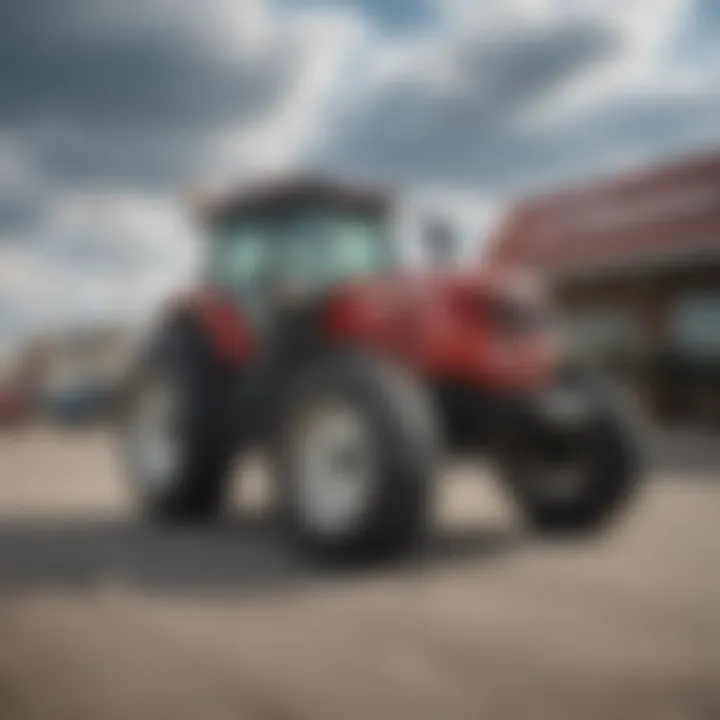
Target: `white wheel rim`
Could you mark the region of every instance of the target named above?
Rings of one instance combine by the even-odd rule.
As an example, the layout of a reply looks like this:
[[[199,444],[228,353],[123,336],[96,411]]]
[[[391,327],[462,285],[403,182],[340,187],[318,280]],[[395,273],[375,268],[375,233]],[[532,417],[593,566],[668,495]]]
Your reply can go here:
[[[156,494],[170,490],[174,481],[179,461],[179,447],[176,429],[177,411],[177,395],[169,379],[156,378],[143,384],[135,398],[128,431],[130,447],[129,451],[134,470],[134,475],[143,492]]]
[[[362,521],[375,488],[376,460],[366,419],[347,402],[327,400],[317,405],[304,415],[294,438],[293,459],[295,470],[296,494],[303,522],[315,532],[325,535],[341,535],[355,529]]]

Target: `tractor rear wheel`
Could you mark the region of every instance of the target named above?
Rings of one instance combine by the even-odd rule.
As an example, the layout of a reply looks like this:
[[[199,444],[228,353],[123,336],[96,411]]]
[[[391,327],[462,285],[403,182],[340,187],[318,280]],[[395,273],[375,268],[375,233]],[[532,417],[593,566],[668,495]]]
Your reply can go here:
[[[231,376],[215,359],[209,344],[200,329],[187,322],[166,327],[134,374],[123,402],[122,423],[123,452],[135,492],[145,514],[154,519],[166,521],[200,521],[214,518],[221,510],[229,467],[234,453],[232,433]]]
[[[298,380],[282,418],[276,453],[282,519],[292,538],[313,555],[332,560],[369,560],[396,555],[411,548],[423,536],[426,526],[436,459],[436,436],[431,409],[420,388],[402,371],[378,359],[358,354],[344,353],[323,360]]]
[[[585,532],[599,529],[611,520],[626,504],[638,484],[638,451],[634,434],[622,409],[587,387],[575,389],[575,396],[586,418],[575,427],[556,426],[556,418],[539,418],[527,433],[528,425],[518,421],[515,430],[519,436],[503,455],[501,463],[507,481],[526,517],[534,528],[548,533]]]

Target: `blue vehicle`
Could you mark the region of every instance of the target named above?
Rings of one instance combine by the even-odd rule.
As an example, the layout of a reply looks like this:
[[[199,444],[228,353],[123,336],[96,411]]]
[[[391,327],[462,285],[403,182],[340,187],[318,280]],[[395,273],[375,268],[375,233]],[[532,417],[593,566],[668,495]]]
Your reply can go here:
[[[45,404],[45,410],[50,419],[65,424],[83,424],[103,419],[109,409],[111,392],[107,387],[99,383],[86,383],[67,387],[52,393],[47,397]]]

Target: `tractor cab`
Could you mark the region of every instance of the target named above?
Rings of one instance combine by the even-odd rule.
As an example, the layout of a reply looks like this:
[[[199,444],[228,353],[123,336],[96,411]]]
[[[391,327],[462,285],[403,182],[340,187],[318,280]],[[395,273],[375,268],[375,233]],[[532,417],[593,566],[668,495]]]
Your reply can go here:
[[[390,235],[390,202],[387,196],[354,189],[346,189],[329,182],[295,181],[234,196],[205,209],[204,218],[210,242],[206,273],[209,284],[233,294],[256,327],[266,325],[273,311],[307,304],[345,281],[384,275],[398,264],[397,249]]]

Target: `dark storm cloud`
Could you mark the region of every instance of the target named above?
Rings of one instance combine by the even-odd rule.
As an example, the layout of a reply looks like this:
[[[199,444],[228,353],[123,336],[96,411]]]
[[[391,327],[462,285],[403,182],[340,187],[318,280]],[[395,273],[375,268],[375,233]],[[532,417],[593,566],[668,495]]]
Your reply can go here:
[[[129,38],[121,36],[99,45],[95,44],[67,46],[49,40],[32,44],[25,38],[0,46],[0,60],[5,68],[13,68],[0,87],[0,106],[3,118],[12,123],[45,117],[62,122],[70,119],[89,124],[118,129],[140,124],[144,127],[196,128],[238,117],[247,117],[268,105],[291,71],[284,57],[267,57],[259,64],[235,65],[195,53],[194,57],[187,48],[169,38]]]
[[[93,32],[93,23],[85,23],[83,13],[89,6],[81,0],[27,0],[6,2],[0,8],[0,65],[5,69],[0,87],[0,130],[32,154],[43,172],[58,183],[92,179],[109,182],[159,183],[175,181],[197,165],[204,141],[224,125],[253,120],[269,110],[286,89],[293,76],[292,53],[276,49],[240,63],[179,37],[173,22],[134,32]]]
[[[544,157],[537,153],[537,164],[533,167],[535,178],[543,179],[542,160],[550,161],[557,168],[553,179],[555,183],[571,182],[573,178],[590,179],[594,173],[610,170],[622,155],[628,154],[646,163],[658,157],[666,158],[689,152],[701,151],[716,145],[720,140],[720,91],[690,96],[670,92],[664,93],[659,89],[639,97],[620,98],[588,116],[567,121],[534,138],[526,138],[524,145],[529,149],[540,146],[545,149]]]
[[[693,144],[691,140],[714,135],[707,122],[720,118],[720,102],[705,94],[686,97],[660,92],[638,98],[617,96],[586,114],[573,112],[546,124],[536,121],[539,107],[570,81],[577,82],[594,68],[623,54],[624,39],[616,26],[596,21],[575,21],[494,36],[483,33],[444,48],[454,74],[447,83],[447,91],[432,76],[434,59],[421,58],[413,75],[387,79],[358,112],[345,118],[327,143],[314,151],[320,162],[399,182],[428,182],[472,187],[498,195],[528,192],[544,183],[557,184],[576,176],[602,171],[618,149],[661,154]],[[720,137],[715,123],[714,138]]]
[[[136,118],[136,123],[117,128],[91,123],[49,128],[39,127],[23,134],[41,161],[44,172],[58,183],[66,182],[83,184],[94,183],[123,186],[136,186],[143,189],[157,191],[172,189],[192,176],[202,164],[206,142],[212,135],[212,128],[204,124],[194,128],[184,128],[143,126]]]
[[[424,77],[400,77],[387,84],[376,97],[341,129],[328,153],[331,158],[366,171],[386,173],[404,180],[419,175],[454,181],[460,180],[483,184],[504,183],[521,159],[511,145],[515,132],[511,125],[527,109],[532,111],[532,103],[555,89],[570,76],[609,56],[615,48],[616,38],[602,27],[585,24],[570,24],[541,32],[505,34],[501,37],[476,36],[447,49],[459,90],[439,93]]]

